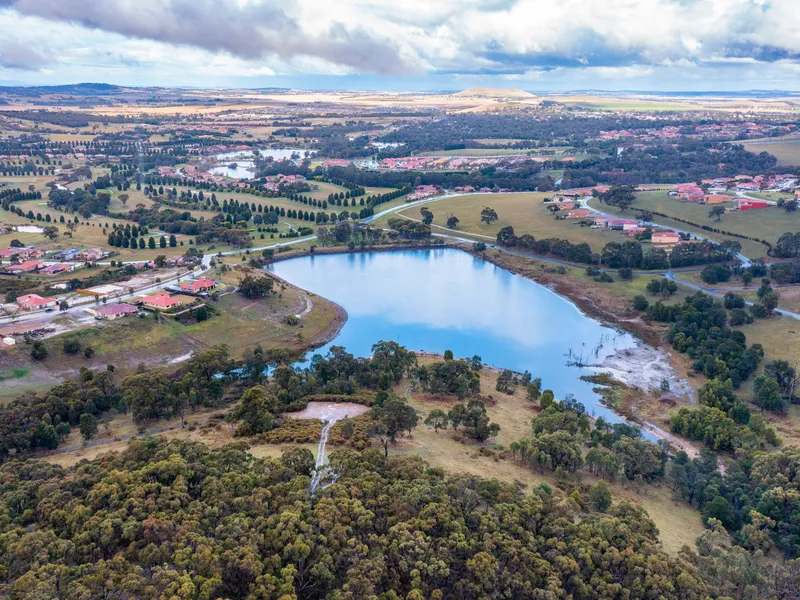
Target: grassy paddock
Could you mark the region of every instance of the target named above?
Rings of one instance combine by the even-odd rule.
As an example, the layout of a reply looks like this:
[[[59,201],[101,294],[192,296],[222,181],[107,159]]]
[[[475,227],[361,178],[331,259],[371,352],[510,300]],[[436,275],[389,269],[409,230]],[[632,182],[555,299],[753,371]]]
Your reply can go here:
[[[445,226],[448,215],[453,214],[459,218],[458,231],[486,236],[494,239],[501,228],[510,225],[514,227],[516,235],[531,234],[537,239],[552,238],[563,238],[575,243],[588,242],[594,251],[599,251],[609,241],[622,241],[621,233],[582,227],[574,220],[558,220],[546,209],[542,199],[553,195],[548,193],[527,192],[525,193],[479,194],[460,196],[431,203],[429,207],[434,215],[433,225]],[[481,209],[487,205],[497,212],[499,220],[489,225],[480,220]],[[399,213],[415,219],[420,219],[420,206],[413,206]],[[559,214],[567,214],[564,210]]]
[[[791,166],[800,165],[800,139],[794,137],[793,139],[777,140],[773,142],[749,143],[744,143],[744,148],[750,152],[759,153],[765,151],[774,156],[778,159],[778,164],[782,166]]]

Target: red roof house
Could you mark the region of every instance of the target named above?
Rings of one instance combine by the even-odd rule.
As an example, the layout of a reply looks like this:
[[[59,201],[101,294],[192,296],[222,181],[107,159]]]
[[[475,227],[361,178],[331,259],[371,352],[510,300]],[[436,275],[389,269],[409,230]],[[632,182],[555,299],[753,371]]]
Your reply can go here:
[[[16,301],[19,306],[24,310],[34,310],[55,307],[57,303],[57,300],[50,298],[43,298],[35,294],[29,294],[27,295],[19,296]]]
[[[9,271],[13,273],[29,273],[37,271],[43,267],[44,267],[43,263],[33,260],[27,260],[21,263],[9,266]]]
[[[166,293],[160,293],[155,295],[145,297],[143,300],[144,305],[154,309],[163,310],[182,305],[185,301],[177,297],[173,297]]]
[[[199,279],[180,283],[180,288],[192,292],[202,292],[215,288],[215,281],[208,278],[201,278]]]

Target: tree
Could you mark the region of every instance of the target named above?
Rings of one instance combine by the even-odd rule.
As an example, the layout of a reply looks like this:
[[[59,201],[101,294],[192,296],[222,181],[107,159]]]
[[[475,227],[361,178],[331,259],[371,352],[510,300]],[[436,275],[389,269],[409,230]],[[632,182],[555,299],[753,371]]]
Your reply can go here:
[[[74,338],[68,338],[63,341],[63,351],[68,354],[77,354],[81,349],[81,345],[78,339],[73,337]]]
[[[644,296],[640,295],[636,295],[633,299],[633,306],[634,310],[641,312],[646,311],[649,305],[648,300]]]
[[[254,386],[243,393],[239,403],[232,412],[232,418],[243,421],[236,430],[236,435],[243,436],[249,436],[269,431],[277,425],[274,415],[277,405],[276,399],[267,393],[263,386]]]
[[[724,304],[725,308],[730,310],[738,308],[743,308],[745,305],[745,299],[738,295],[733,292],[727,292],[724,297]]]
[[[541,390],[542,382],[541,378],[534,378],[528,385],[526,391],[527,400],[530,402],[534,402],[538,401],[541,395]]]
[[[261,298],[272,293],[274,283],[272,277],[255,277],[251,275],[246,275],[240,282],[237,291],[241,294],[249,298],[254,299]]]
[[[727,499],[719,495],[706,505],[703,511],[702,518],[705,523],[712,519],[716,519],[721,522],[724,527],[729,528],[733,528],[736,523],[736,517],[733,507]]]
[[[82,437],[85,442],[95,437],[98,430],[98,426],[96,418],[92,414],[86,413],[80,414],[79,423],[79,427]]]
[[[711,208],[709,212],[709,218],[715,218],[718,223],[721,219],[721,216],[725,214],[726,210],[724,206],[717,205]]]
[[[449,418],[447,414],[440,409],[433,409],[423,423],[428,427],[432,428],[437,434],[439,429],[446,429],[449,423]]]
[[[172,247],[176,247],[177,245],[177,240],[174,234],[171,234],[169,238],[169,246]]]
[[[58,227],[50,225],[44,227],[42,232],[48,239],[53,240],[57,239],[59,235],[59,231]]]
[[[427,207],[423,207],[419,210],[422,217],[422,222],[427,225],[429,225],[433,222],[434,216],[432,212]]]
[[[450,214],[447,219],[446,224],[448,228],[455,229],[457,228],[460,221],[455,215],[451,214]]]
[[[612,503],[612,498],[609,486],[604,480],[600,480],[597,484],[592,487],[590,491],[590,501],[595,510],[599,512],[606,512]]]
[[[754,379],[755,403],[760,407],[771,412],[782,413],[786,412],[786,407],[779,383],[774,378],[764,375],[760,375]]]
[[[291,448],[283,450],[280,461],[281,465],[289,469],[294,473],[298,475],[303,475],[310,476],[314,470],[315,466],[315,459],[311,451],[305,448]]]
[[[489,225],[498,220],[499,218],[495,210],[489,207],[484,207],[481,212],[481,221]]]
[[[418,423],[419,417],[415,409],[408,404],[405,400],[394,395],[390,394],[388,398],[384,401],[383,406],[374,406],[371,413],[372,420],[382,425],[391,442],[394,443],[397,435],[402,431],[406,431],[410,432]]]
[[[33,342],[31,349],[31,357],[35,360],[44,360],[48,356],[48,352],[47,348],[43,342],[39,340]]]
[[[166,248],[167,246],[167,240],[165,236],[161,236],[159,239],[159,247],[162,248]]]
[[[69,305],[67,301],[68,300],[63,300],[59,302],[59,311],[62,312],[66,311],[69,309]]]
[[[506,226],[501,229],[497,234],[496,239],[496,243],[501,245],[508,246],[512,246],[516,245],[517,239],[512,226]]]

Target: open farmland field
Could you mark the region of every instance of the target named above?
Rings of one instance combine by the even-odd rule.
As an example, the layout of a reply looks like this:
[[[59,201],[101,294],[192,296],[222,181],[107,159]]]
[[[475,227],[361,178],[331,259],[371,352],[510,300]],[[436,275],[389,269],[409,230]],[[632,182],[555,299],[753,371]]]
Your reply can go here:
[[[665,192],[646,192],[637,194],[637,199],[631,208],[655,211],[681,219],[686,219],[695,223],[762,239],[773,243],[786,231],[800,231],[800,213],[788,213],[776,207],[741,212],[737,211],[726,213],[719,222],[708,216],[710,206],[678,201],[672,198]],[[742,244],[744,253],[751,258],[757,258],[766,255],[767,248],[759,243],[710,232],[675,221],[670,223],[663,218],[657,216],[655,221],[720,241],[727,239],[734,239]],[[613,207],[601,204],[596,200],[590,200],[589,205],[605,212],[630,217],[636,213],[632,211],[621,212]],[[730,209],[731,203],[723,204]]]
[[[800,165],[800,138],[794,137],[789,139],[777,139],[774,141],[766,141],[748,142],[744,143],[745,149],[751,152],[758,153],[765,151],[774,156],[778,159],[778,164],[782,166],[795,166]]]
[[[514,226],[516,235],[530,234],[537,238],[563,238],[575,243],[587,242],[597,253],[608,242],[621,240],[619,232],[596,230],[578,225],[575,220],[558,220],[546,209],[542,199],[553,194],[532,192],[528,193],[473,194],[432,201],[429,206],[434,215],[433,225],[445,227],[448,215],[453,214],[459,218],[458,232],[465,232],[483,236],[494,241],[499,230],[508,225]],[[480,220],[481,209],[486,206],[491,207],[497,212],[499,220],[489,225]],[[420,220],[420,206],[415,206],[399,212],[404,216]]]

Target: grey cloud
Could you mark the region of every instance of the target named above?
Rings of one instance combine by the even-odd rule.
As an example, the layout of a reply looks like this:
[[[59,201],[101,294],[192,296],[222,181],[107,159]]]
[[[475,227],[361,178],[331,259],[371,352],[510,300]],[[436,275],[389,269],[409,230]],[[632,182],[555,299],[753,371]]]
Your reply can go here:
[[[7,68],[19,70],[32,71],[38,70],[49,62],[48,58],[33,50],[29,47],[13,41],[7,41],[0,44],[0,66]]]
[[[398,74],[412,71],[390,42],[378,39],[362,29],[349,29],[342,24],[334,24],[325,35],[310,36],[272,0],[240,7],[227,0],[140,0],[133,2],[122,0],[104,0],[97,2],[82,0],[0,0],[0,6],[12,7],[21,14],[56,21],[75,23],[86,27],[120,34],[129,37],[201,48],[213,52],[226,52],[244,59],[256,60],[269,56],[276,56],[286,61],[302,56],[319,58],[368,72],[380,74]]]

